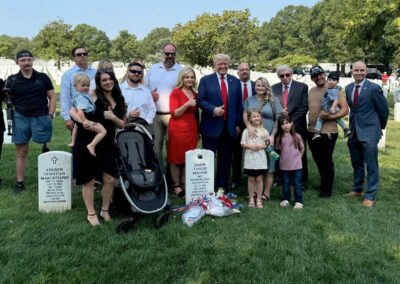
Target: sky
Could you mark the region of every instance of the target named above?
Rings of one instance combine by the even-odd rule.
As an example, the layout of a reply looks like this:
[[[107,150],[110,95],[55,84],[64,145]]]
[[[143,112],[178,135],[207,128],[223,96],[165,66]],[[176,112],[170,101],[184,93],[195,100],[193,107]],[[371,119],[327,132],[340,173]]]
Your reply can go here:
[[[197,0],[143,0],[139,1],[133,0],[43,0],[0,0],[0,34],[32,38],[39,32],[42,27],[50,22],[60,19],[74,27],[78,24],[84,23],[95,27],[105,32],[110,39],[116,38],[120,30],[125,29],[141,40],[153,29],[159,27],[166,27],[171,29],[178,23],[185,24],[205,12],[221,14],[225,10],[240,10],[249,9],[252,18],[257,18],[260,23],[270,20],[280,10],[289,5],[303,5],[311,7],[319,0]]]

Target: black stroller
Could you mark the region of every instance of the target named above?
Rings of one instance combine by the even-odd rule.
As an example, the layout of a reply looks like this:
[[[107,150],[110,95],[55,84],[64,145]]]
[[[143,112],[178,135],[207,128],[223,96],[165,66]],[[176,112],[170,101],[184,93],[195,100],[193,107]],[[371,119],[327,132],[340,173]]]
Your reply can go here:
[[[162,171],[158,157],[154,150],[154,143],[151,135],[146,128],[147,122],[140,118],[130,123],[122,130],[118,131],[116,135],[117,155],[117,162],[120,186],[125,197],[131,208],[131,218],[120,223],[117,229],[117,233],[125,233],[133,229],[138,220],[139,214],[148,214],[159,213],[154,227],[159,228],[167,222],[169,217],[170,209],[168,198],[168,189],[165,177]]]

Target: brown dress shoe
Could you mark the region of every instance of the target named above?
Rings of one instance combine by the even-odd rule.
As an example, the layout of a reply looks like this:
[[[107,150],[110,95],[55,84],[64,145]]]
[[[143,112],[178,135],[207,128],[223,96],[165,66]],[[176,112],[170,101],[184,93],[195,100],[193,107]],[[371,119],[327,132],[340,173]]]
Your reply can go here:
[[[372,207],[375,203],[375,201],[366,199],[364,199],[363,203],[362,201],[362,206],[367,207]]]
[[[363,192],[359,192],[351,191],[345,194],[344,195],[344,196],[349,197],[358,197],[363,196]]]

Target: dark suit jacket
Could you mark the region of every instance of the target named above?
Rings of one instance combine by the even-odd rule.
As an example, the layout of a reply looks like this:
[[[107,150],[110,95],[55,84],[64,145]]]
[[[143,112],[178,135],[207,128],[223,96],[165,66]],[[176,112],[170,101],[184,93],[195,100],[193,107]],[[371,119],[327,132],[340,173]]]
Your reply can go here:
[[[2,107],[1,107],[4,100],[4,96],[2,91],[4,87],[4,82],[1,78],[0,81],[0,108],[2,111]],[[4,132],[5,130],[5,124],[3,114],[1,111],[0,120],[0,132]]]
[[[292,119],[295,127],[296,132],[303,136],[307,133],[307,126],[306,115],[308,111],[308,87],[306,84],[292,80],[292,81],[288,96],[288,101],[287,110],[289,115]],[[282,107],[283,103],[282,93],[283,83],[277,83],[272,86],[272,90],[276,98],[280,100]]]
[[[353,106],[352,93],[355,83],[352,83],[346,86],[346,99],[350,109],[350,127],[351,133],[350,140],[355,132],[356,133],[359,141],[378,141],[382,135],[382,131],[386,126],[389,113],[387,101],[383,94],[382,88],[366,79],[359,93],[358,102],[356,107]]]
[[[223,117],[214,116],[214,108],[223,105],[219,82],[216,73],[211,74],[203,77],[200,81],[199,85],[197,103],[202,111],[201,116],[200,129],[200,133],[205,136],[213,137],[217,137],[221,135],[224,127],[224,121]],[[228,102],[227,125],[229,133],[231,137],[236,137],[236,126],[240,126],[240,121],[242,117],[242,94],[240,80],[229,74],[227,75],[228,87]]]

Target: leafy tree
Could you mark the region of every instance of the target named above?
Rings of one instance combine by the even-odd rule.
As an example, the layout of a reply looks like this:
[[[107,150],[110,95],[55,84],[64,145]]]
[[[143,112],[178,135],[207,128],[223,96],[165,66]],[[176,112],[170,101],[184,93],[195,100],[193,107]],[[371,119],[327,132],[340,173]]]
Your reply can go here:
[[[311,13],[311,9],[305,6],[296,6],[290,5],[279,11],[269,22],[263,23],[260,29],[260,33],[258,47],[261,58],[269,60],[295,53],[309,55],[311,55],[314,48],[311,40],[309,36],[310,31],[309,26],[310,17]]]
[[[151,57],[158,54],[162,48],[163,45],[171,41],[171,33],[169,29],[164,27],[161,27],[151,30],[141,42],[141,48],[146,57],[147,60],[152,59],[149,57]]]
[[[318,63],[317,59],[313,57],[306,55],[295,54],[291,54],[289,55],[285,55],[287,56],[277,58],[269,62],[269,65],[273,67],[274,68],[278,66],[278,65],[285,64],[289,65],[291,67],[301,67],[307,65],[314,65]]]
[[[84,47],[90,52],[90,56],[91,60],[96,61],[109,57],[111,47],[111,43],[105,32],[98,29],[92,26],[85,24],[79,24],[72,30],[73,36],[73,41],[75,46],[80,45]]]
[[[32,45],[31,41],[27,38],[21,37],[11,37],[7,35],[0,35],[0,57],[5,57],[7,58],[14,59],[16,54],[19,50],[24,49],[32,50]]]
[[[135,35],[131,35],[127,30],[121,30],[119,34],[115,39],[111,41],[112,46],[111,48],[110,55],[112,59],[123,62],[125,64],[129,62],[136,57],[143,58],[143,54],[140,48],[139,42],[137,40]]]
[[[49,59],[53,59],[57,60],[58,69],[60,69],[60,65],[61,60],[65,60],[70,58],[70,53],[72,49],[73,42],[72,40],[73,36],[71,30],[71,26],[65,23],[61,20],[51,22],[43,27],[36,36],[32,40],[34,46],[34,50],[37,55],[42,58],[47,60]]]
[[[257,22],[255,19],[250,19],[250,14],[247,9],[243,11],[224,11],[222,15],[205,13],[197,17],[194,21],[189,21],[186,25],[177,24],[172,32],[172,40],[179,47],[180,53],[186,61],[193,65],[206,66],[210,64],[213,56],[217,53],[225,53],[231,55],[232,62],[238,61],[246,55],[251,48],[251,42],[253,41]]]

